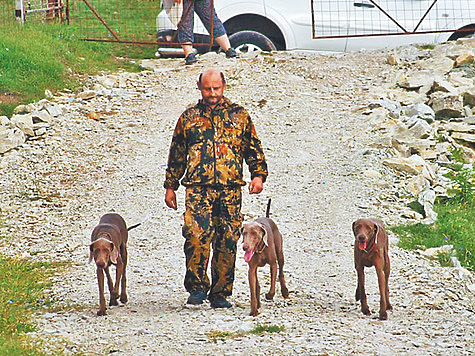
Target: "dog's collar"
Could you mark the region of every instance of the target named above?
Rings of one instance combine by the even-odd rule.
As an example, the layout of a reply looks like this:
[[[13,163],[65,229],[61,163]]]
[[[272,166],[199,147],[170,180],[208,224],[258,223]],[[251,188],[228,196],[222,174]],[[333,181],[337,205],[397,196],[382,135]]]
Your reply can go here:
[[[100,233],[98,236],[97,240],[95,241],[102,239],[106,240],[112,243],[112,238],[110,234],[108,233]]]

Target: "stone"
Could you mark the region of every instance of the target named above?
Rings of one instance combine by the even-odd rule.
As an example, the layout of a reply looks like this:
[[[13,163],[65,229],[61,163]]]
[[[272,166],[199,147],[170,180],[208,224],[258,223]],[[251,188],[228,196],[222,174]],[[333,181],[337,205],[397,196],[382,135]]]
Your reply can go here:
[[[430,185],[428,180],[424,178],[422,174],[417,175],[417,176],[409,178],[407,183],[406,188],[414,197],[418,197],[420,193],[426,189],[428,189]]]
[[[12,149],[17,147],[21,145],[26,141],[26,137],[24,133],[18,128],[14,128],[12,129],[8,129],[4,131],[0,131],[0,154],[10,151]]]
[[[458,56],[455,60],[455,67],[459,67],[466,64],[473,63],[475,58],[473,54],[469,53],[468,53]]]
[[[431,134],[432,130],[431,126],[425,121],[421,119],[413,117],[408,123],[409,129],[408,127],[408,132],[414,137],[420,139],[424,139],[428,138]]]
[[[406,172],[412,174],[421,174],[425,165],[425,161],[421,157],[416,155],[413,155],[408,158],[403,157],[399,157],[387,159],[384,160],[383,163],[385,165],[396,170]]]
[[[470,107],[475,107],[475,89],[465,91],[462,95],[463,97],[463,105],[466,105]]]
[[[469,88],[474,86],[474,79],[465,77],[462,72],[450,72],[448,76],[448,80],[453,86],[458,87],[465,87]]]
[[[36,111],[31,114],[33,121],[33,123],[40,122],[52,123],[52,118],[48,111],[43,109],[43,110]]]
[[[431,96],[432,104],[432,108],[435,112],[435,116],[437,119],[444,118],[461,117],[463,112],[463,101],[462,97],[458,95],[448,94],[433,93]]]
[[[373,178],[379,178],[383,175],[381,173],[373,169],[367,169],[363,174],[368,177]]]
[[[13,114],[21,114],[21,115],[29,113],[29,112],[26,105],[20,105],[16,107],[15,107],[13,111]]]
[[[450,93],[454,93],[456,92],[456,88],[449,82],[445,80],[435,80],[432,85],[431,90],[434,92],[438,91]]]
[[[0,116],[0,126],[2,126],[9,127],[10,125],[10,121],[7,116]]]
[[[419,194],[418,198],[418,202],[423,206],[424,210],[425,218],[423,222],[425,224],[429,225],[434,223],[437,219],[437,214],[433,209],[433,203],[434,205],[436,194],[435,196],[435,191],[431,190],[432,189],[427,189]]]
[[[77,97],[82,100],[90,100],[95,97],[96,97],[96,93],[93,91],[85,91],[78,94]]]
[[[475,134],[464,133],[460,132],[453,132],[451,135],[452,138],[464,141],[470,143],[475,143]]]
[[[435,115],[434,111],[433,110],[430,106],[423,103],[417,103],[419,104],[414,104],[404,107],[403,111],[404,115],[413,118],[411,117],[416,117],[424,120],[430,123],[434,121]]]
[[[398,65],[400,60],[399,61],[399,57],[395,54],[390,54],[388,57],[387,62],[388,60],[388,64],[393,65]]]
[[[416,71],[403,76],[403,78],[397,81],[397,85],[405,89],[412,90],[416,90],[422,87],[427,85],[432,86],[433,81],[434,81],[432,72],[428,71]]]
[[[26,135],[30,136],[34,136],[32,115],[28,114],[24,114],[26,115],[14,115],[11,119],[12,124],[16,127],[23,131]]]
[[[56,105],[50,103],[46,103],[43,108],[53,117],[57,117],[61,115],[62,114],[62,110]]]

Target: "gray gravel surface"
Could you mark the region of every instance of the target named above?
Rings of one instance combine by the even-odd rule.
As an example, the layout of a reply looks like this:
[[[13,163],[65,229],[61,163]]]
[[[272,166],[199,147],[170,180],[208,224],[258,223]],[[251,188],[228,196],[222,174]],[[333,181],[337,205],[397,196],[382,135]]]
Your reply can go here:
[[[321,355],[470,355],[475,351],[474,274],[463,269],[444,268],[391,244],[390,298],[394,309],[385,322],[377,320],[379,298],[375,269],[366,270],[368,299],[373,316],[363,316],[354,298],[356,279],[353,263],[351,222],[361,217],[377,217],[389,225],[402,222],[395,199],[380,203],[398,188],[399,177],[380,163],[389,153],[371,147],[376,134],[368,121],[358,111],[382,92],[391,75],[386,52],[367,52],[334,56],[287,53],[251,56],[228,60],[223,55],[207,54],[194,66],[184,66],[181,59],[144,61],[147,71],[139,73],[120,73],[89,78],[88,88],[96,90],[109,86],[107,93],[85,100],[74,100],[74,94],[65,94],[52,99],[63,111],[43,140],[30,141],[19,149],[0,157],[0,204],[2,216],[0,252],[6,254],[48,261],[68,261],[65,272],[55,276],[51,294],[64,310],[37,315],[33,339],[45,340],[45,349],[90,355]],[[263,215],[268,198],[272,198],[271,216],[277,223],[284,237],[285,272],[291,299],[283,300],[278,286],[274,301],[266,301],[262,294],[261,315],[250,317],[247,271],[242,249],[238,251],[235,285],[231,310],[212,310],[208,303],[198,307],[185,306],[183,239],[181,235],[184,189],[178,191],[179,211],[166,208],[162,186],[172,132],[180,112],[200,98],[195,82],[201,70],[212,66],[222,68],[228,79],[227,97],[248,109],[264,146],[270,172],[263,194],[254,197],[244,192],[243,212],[247,221]],[[112,211],[120,213],[130,225],[143,221],[142,226],[130,232],[128,276],[129,304],[109,309],[106,317],[96,317],[98,301],[94,264],[88,264],[88,244],[91,232],[102,214]],[[249,333],[258,325],[281,326],[283,331],[256,335]],[[268,267],[258,270],[263,294],[269,286]],[[371,178],[363,174],[368,168],[381,172],[382,178]],[[86,116],[91,112],[98,112],[99,121]]]

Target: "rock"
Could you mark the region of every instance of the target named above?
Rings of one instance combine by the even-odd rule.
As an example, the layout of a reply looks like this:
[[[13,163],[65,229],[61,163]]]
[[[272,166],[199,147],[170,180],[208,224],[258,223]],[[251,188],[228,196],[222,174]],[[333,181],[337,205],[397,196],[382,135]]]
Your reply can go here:
[[[17,128],[9,129],[4,131],[0,131],[0,153],[4,153],[23,144],[26,140],[25,133],[24,135],[23,131]]]
[[[10,121],[7,116],[0,116],[0,126],[2,126],[9,127],[10,125]]]
[[[49,114],[47,110],[38,110],[40,111],[36,111],[31,114],[33,121],[33,123],[40,122],[52,123],[52,118],[50,114]]]
[[[433,77],[433,73],[429,71],[416,71],[403,76],[403,79],[398,80],[397,85],[405,89],[412,90],[416,90],[424,86],[432,86],[433,81],[434,81]]]
[[[29,112],[26,105],[20,105],[14,108],[16,109],[13,110],[13,114],[22,114],[20,115],[28,114]]]
[[[30,136],[34,136],[32,115],[31,117],[30,113],[25,115],[14,115],[11,119],[12,124],[16,127],[23,131],[26,135]]]
[[[429,181],[421,174],[417,175],[417,176],[409,178],[407,183],[406,188],[413,196],[418,197],[421,192],[429,188],[430,186]]]
[[[386,159],[382,163],[387,166],[396,170],[405,172],[413,174],[421,174],[425,165],[425,161],[419,156],[415,155],[410,156],[412,157],[407,158],[401,157]]]
[[[462,267],[460,262],[457,258],[456,256],[452,256],[450,260],[450,265],[453,267],[460,268]]]
[[[462,95],[463,97],[463,105],[467,105],[470,107],[475,107],[475,89],[465,91]]]
[[[399,63],[399,59],[397,55],[395,54],[391,54],[389,55],[387,60],[388,64],[393,65],[398,65]]]
[[[80,99],[83,100],[90,100],[95,97],[96,97],[96,93],[93,91],[86,91],[84,92],[80,93],[76,96]]]
[[[432,190],[428,189],[420,193],[418,198],[418,202],[423,206],[424,210],[425,218],[423,222],[424,224],[428,224],[429,225],[434,223],[437,219],[437,214],[433,209],[433,205],[435,201],[435,196],[436,198],[435,192]]]
[[[62,110],[56,105],[48,103],[47,103],[42,107],[53,117],[57,117],[61,115],[62,114]]]
[[[419,118],[424,120],[428,122],[429,123],[433,122],[435,117],[435,113],[431,107],[423,103],[419,103],[417,104],[413,104],[405,107],[403,110],[404,115],[412,118],[413,117]]]
[[[453,132],[451,135],[452,138],[464,141],[470,143],[475,143],[475,134],[471,134],[459,132]]]
[[[453,85],[456,87],[465,87],[469,88],[474,86],[474,79],[465,77],[462,72],[450,72],[448,76],[448,81]]]
[[[408,132],[414,137],[420,139],[424,139],[428,138],[431,134],[432,130],[431,126],[425,121],[416,117],[412,117],[408,122]]]
[[[452,84],[445,80],[435,80],[431,88],[432,91],[435,92],[439,91],[442,92],[452,93],[456,93],[456,89]]]
[[[373,178],[380,178],[382,176],[380,172],[377,171],[372,169],[367,169],[363,174],[368,177]]]
[[[463,100],[461,96],[457,95],[449,94],[434,93],[431,95],[432,107],[435,113],[435,117],[439,119],[441,118],[454,117],[461,117],[463,112]]]
[[[475,58],[473,54],[469,53],[468,53],[458,56],[455,60],[455,67],[459,67],[466,64],[473,63]]]
[[[380,108],[384,108],[388,110],[388,116],[393,119],[398,119],[400,115],[401,111],[401,105],[399,102],[388,100],[379,100],[369,105],[370,109]]]

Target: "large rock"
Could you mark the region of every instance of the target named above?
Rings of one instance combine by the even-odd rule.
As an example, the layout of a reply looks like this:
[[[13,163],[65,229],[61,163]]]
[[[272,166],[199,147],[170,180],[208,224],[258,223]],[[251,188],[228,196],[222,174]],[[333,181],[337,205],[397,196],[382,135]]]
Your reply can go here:
[[[18,128],[11,129],[4,129],[3,132],[0,128],[0,154],[7,152],[12,149],[17,147],[24,143],[26,140],[25,134]]]
[[[424,86],[431,86],[434,80],[432,71],[417,71],[415,72],[409,73],[405,75],[397,81],[397,85],[405,89],[412,90],[417,90]]]
[[[414,104],[404,107],[403,111],[404,115],[413,118],[411,117],[416,117],[424,120],[430,123],[434,121],[435,115],[433,109],[429,106],[423,103],[417,103],[419,104]]]
[[[33,121],[33,123],[42,122],[51,123],[52,120],[52,116],[48,113],[48,111],[43,109],[43,110],[36,111],[31,114]]]
[[[26,135],[30,136],[34,136],[33,121],[32,117],[29,113],[25,115],[14,115],[11,119],[12,124],[16,127],[23,131]]]
[[[462,95],[463,95],[463,104],[471,107],[475,107],[475,89],[465,91]]]
[[[416,155],[411,155],[413,156],[407,158],[403,157],[396,157],[383,160],[383,164],[393,169],[400,171],[418,175],[422,173],[423,168],[426,162],[420,157]]]
[[[453,132],[451,135],[452,138],[460,140],[473,144],[475,144],[475,134],[464,133],[460,132]]]
[[[431,96],[432,105],[432,109],[434,110],[436,118],[445,118],[462,117],[463,109],[463,98],[459,95],[439,93],[433,93]]]
[[[475,58],[473,54],[471,53],[466,53],[459,56],[455,59],[455,66],[458,67],[466,64],[473,63]]]

